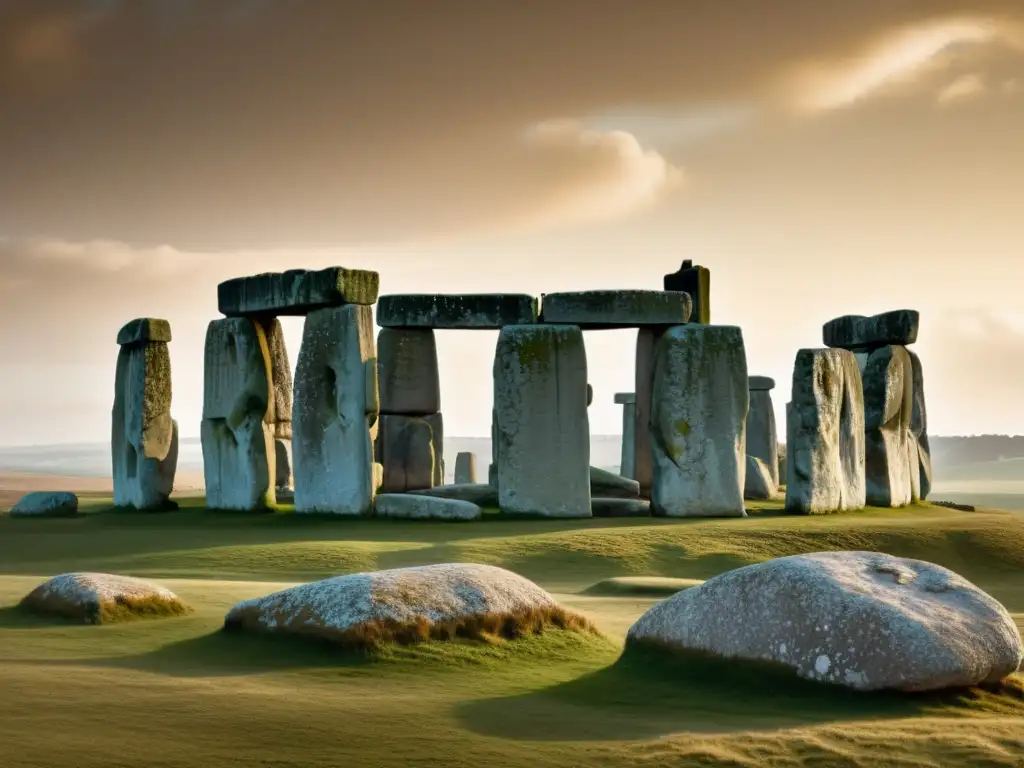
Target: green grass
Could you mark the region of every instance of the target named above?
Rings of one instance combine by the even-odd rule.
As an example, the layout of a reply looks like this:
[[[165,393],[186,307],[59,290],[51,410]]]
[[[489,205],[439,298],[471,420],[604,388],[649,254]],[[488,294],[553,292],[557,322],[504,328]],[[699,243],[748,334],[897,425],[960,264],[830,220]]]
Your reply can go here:
[[[609,519],[578,521],[487,520],[455,525],[378,520],[342,520],[287,514],[209,514],[193,499],[176,512],[141,514],[104,511],[103,501],[86,504],[79,519],[0,519],[0,764],[11,766],[394,766],[839,765],[1023,765],[1024,707],[1018,689],[918,697],[857,695],[781,678],[761,667],[621,649],[629,624],[680,579],[705,579],[731,568],[783,555],[832,549],[868,549],[930,560],[958,571],[996,596],[1024,624],[1024,515],[989,511],[966,513],[929,507],[822,517],[785,517],[770,503],[746,520]],[[224,613],[236,602],[300,582],[359,570],[451,561],[486,562],[510,568],[550,589],[568,609],[586,614],[604,634],[554,631],[510,641],[430,643],[369,654],[222,630]],[[196,610],[183,617],[85,627],[38,618],[15,607],[22,597],[48,576],[74,570],[97,570],[159,579]]]

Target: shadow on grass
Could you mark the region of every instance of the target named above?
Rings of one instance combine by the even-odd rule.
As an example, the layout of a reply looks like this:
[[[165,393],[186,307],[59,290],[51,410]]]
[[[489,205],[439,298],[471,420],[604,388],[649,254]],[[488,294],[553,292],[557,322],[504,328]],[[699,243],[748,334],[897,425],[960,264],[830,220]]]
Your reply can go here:
[[[904,718],[918,715],[949,716],[990,713],[1024,716],[1024,684],[1018,679],[984,690],[980,688],[928,694],[862,693],[803,680],[778,665],[721,660],[704,654],[674,654],[656,648],[629,648],[614,664],[564,684],[524,695],[467,702],[456,708],[456,715],[464,726],[480,735],[528,741],[646,740],[677,733],[720,733],[788,728],[867,719]]]

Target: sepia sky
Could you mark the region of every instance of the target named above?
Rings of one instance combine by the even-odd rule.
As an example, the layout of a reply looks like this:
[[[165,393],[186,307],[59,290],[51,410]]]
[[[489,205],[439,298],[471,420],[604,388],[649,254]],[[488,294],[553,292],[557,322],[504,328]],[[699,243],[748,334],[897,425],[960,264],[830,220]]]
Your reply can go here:
[[[662,276],[688,257],[712,269],[712,321],[743,327],[750,372],[775,377],[780,428],[796,349],[821,345],[821,324],[836,315],[910,307],[922,311],[920,341],[932,434],[1024,433],[1024,7],[1019,0],[774,0],[499,0],[373,0],[174,0],[0,0],[0,397],[5,409],[0,445],[108,440],[117,329],[134,316],[162,316],[173,322],[174,411],[185,437],[200,432],[204,326],[216,316],[216,283],[228,276],[336,264],[380,270],[383,292],[547,292],[596,288],[660,288]],[[448,332],[439,337],[446,432],[452,435],[489,435],[494,333]],[[633,332],[588,334],[593,433],[619,432],[621,416],[612,395],[633,388]],[[302,323],[286,323],[295,357]]]

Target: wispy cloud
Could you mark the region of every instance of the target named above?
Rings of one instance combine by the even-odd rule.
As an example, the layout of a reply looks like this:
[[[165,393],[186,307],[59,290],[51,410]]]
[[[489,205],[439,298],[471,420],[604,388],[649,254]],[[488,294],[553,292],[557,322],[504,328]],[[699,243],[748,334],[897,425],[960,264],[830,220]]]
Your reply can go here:
[[[985,81],[979,74],[973,74],[960,75],[939,91],[936,101],[940,106],[944,106],[956,104],[973,99],[984,94],[988,90]]]

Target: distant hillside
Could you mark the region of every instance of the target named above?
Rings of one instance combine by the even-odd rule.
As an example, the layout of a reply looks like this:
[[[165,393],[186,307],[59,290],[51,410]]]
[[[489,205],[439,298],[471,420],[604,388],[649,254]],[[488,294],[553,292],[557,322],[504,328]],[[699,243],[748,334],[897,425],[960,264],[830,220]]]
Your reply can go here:
[[[988,435],[962,437],[930,437],[930,444],[934,464],[940,467],[951,467],[1024,458],[1024,436]]]

